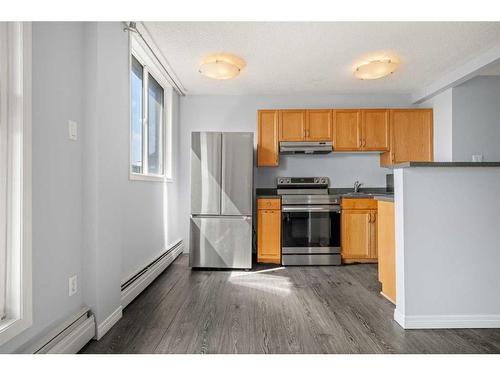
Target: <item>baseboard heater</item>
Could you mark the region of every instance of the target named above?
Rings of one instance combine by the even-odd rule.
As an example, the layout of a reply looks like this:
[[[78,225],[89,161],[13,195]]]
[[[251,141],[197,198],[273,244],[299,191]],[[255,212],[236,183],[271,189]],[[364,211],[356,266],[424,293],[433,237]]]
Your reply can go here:
[[[84,307],[66,320],[47,333],[33,344],[21,351],[22,353],[37,354],[75,354],[87,344],[95,335],[95,319],[88,307]]]
[[[121,303],[123,308],[131,302],[153,281],[183,252],[183,241],[179,240],[176,244],[171,247],[157,258],[131,277],[121,285]]]

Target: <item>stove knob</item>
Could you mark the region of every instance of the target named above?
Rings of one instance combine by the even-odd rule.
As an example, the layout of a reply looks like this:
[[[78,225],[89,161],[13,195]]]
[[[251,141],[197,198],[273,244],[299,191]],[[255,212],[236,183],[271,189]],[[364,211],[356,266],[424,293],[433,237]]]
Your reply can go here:
[[[319,183],[319,179],[318,178],[314,178],[314,183]]]
[[[279,178],[278,181],[279,184],[283,184],[285,180],[283,178]]]
[[[322,184],[326,184],[327,183],[327,179],[325,178],[321,178],[320,184],[321,183]]]

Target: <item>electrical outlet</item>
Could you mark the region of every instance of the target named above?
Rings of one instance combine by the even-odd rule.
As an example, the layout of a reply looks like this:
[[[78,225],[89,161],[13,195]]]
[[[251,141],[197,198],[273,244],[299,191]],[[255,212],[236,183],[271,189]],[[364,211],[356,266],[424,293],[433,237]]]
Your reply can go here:
[[[77,141],[78,137],[77,123],[74,121],[69,120],[68,123],[68,135],[70,140]]]
[[[77,291],[77,275],[73,275],[75,276],[70,277],[68,281],[69,281],[69,296],[73,296]]]

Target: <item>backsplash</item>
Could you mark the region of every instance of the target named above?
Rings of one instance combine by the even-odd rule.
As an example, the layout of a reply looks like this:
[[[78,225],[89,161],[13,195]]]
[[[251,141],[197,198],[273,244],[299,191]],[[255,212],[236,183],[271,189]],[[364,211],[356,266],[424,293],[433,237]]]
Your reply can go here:
[[[363,187],[386,187],[386,175],[389,170],[385,168],[380,168],[379,153],[332,153],[323,155],[280,155],[280,165],[277,167],[264,167],[256,168],[255,185],[258,188],[271,188],[276,186],[276,178],[284,176],[304,177],[319,176],[326,176],[330,178],[330,187],[341,188],[352,187],[355,181],[358,180],[363,183]]]

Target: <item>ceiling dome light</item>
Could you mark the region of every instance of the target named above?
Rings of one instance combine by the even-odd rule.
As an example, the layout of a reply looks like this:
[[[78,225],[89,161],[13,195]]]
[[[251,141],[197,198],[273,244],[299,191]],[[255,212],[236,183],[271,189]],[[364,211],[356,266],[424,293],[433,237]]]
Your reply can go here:
[[[244,67],[245,63],[242,59],[234,55],[223,53],[225,54],[213,54],[206,57],[201,64],[199,68],[199,72],[203,75],[210,78],[215,79],[222,80],[231,79],[237,76]]]
[[[399,64],[393,60],[387,59],[389,60],[377,60],[371,61],[365,64],[358,66],[354,72],[354,76],[362,80],[367,80],[378,79],[389,75],[393,73],[397,69]]]

